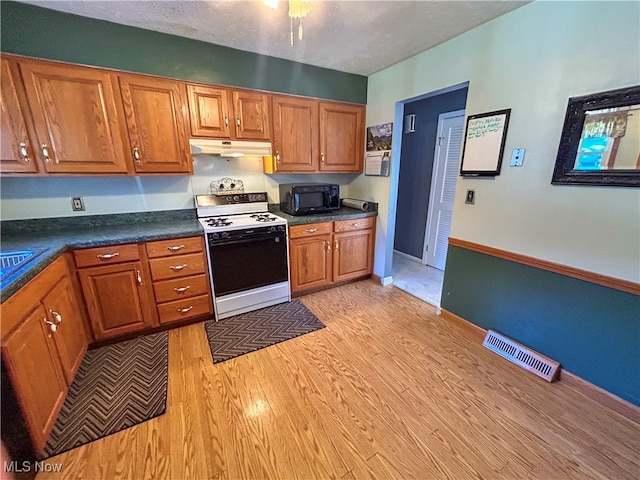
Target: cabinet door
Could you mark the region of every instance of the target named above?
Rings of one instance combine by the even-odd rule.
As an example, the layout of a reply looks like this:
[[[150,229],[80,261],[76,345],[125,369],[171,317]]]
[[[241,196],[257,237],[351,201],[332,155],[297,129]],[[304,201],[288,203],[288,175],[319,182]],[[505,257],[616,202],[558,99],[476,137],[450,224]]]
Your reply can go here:
[[[230,138],[234,123],[229,100],[230,92],[226,89],[196,85],[187,85],[188,100],[191,129],[191,135],[198,137]]]
[[[85,268],[78,271],[90,318],[96,339],[102,339],[134,332],[158,325],[149,275],[143,269],[142,262],[128,262],[119,264]]]
[[[320,102],[320,146],[321,156],[319,170],[329,172],[362,172],[364,149],[364,106],[335,103]]]
[[[26,315],[19,328],[4,341],[2,348],[4,361],[30,433],[32,441],[37,452],[41,452],[47,440],[66,395],[66,382],[60,367],[51,331],[46,323],[47,313],[39,303],[37,308]]]
[[[366,276],[372,274],[373,252],[373,229],[365,229],[354,231],[334,234],[333,280],[337,282]]]
[[[57,324],[57,330],[53,336],[67,384],[71,384],[87,349],[88,342],[83,320],[80,314],[77,296],[69,277],[65,276],[58,282],[54,288],[44,299],[44,305],[50,321]]]
[[[270,125],[269,100],[269,96],[260,92],[240,91],[233,91],[233,101],[235,120],[235,138],[241,139],[270,140],[271,134]]]
[[[127,166],[116,106],[111,73],[98,69],[25,60],[19,63],[37,135],[39,157],[44,161],[45,170],[49,173],[127,173]]]
[[[318,101],[293,97],[275,96],[273,101],[275,172],[310,172],[317,171],[319,155],[318,142]]]
[[[135,169],[139,173],[192,173],[192,165],[188,142],[186,93],[183,85],[175,81],[132,75],[120,76],[120,86],[130,143],[130,147]]]
[[[27,128],[27,121],[20,104],[16,85],[7,59],[2,57],[1,61],[0,108],[0,119],[1,123],[0,138],[0,168],[2,173],[37,173],[37,166],[33,146]]]
[[[332,280],[332,255],[331,234],[312,236],[311,237],[290,239],[290,267],[291,289],[292,293],[298,292],[328,285]]]

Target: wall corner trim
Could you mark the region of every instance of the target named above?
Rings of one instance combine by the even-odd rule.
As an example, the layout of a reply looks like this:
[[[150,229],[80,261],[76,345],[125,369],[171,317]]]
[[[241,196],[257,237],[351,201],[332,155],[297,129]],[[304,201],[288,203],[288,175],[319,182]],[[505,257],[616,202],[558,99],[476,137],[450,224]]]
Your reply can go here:
[[[640,283],[638,283],[585,270],[557,263],[504,250],[460,239],[449,237],[449,245],[507,260],[551,272],[585,281],[636,295],[640,295]]]

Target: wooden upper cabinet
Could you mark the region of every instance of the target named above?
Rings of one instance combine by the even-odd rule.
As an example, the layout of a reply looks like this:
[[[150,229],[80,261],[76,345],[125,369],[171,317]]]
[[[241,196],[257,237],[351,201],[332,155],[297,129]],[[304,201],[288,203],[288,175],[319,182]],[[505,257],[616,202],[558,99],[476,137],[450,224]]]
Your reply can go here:
[[[336,103],[320,102],[320,147],[321,157],[319,170],[323,172],[362,172],[364,151],[364,118],[365,106]]]
[[[5,57],[1,61],[0,108],[0,119],[1,123],[0,138],[0,169],[2,173],[34,173],[38,171],[36,160],[34,156],[34,145],[28,132],[27,119],[18,97],[18,87],[14,80],[10,63]]]
[[[24,59],[19,62],[20,69],[36,131],[37,151],[47,173],[79,174],[94,173],[127,173],[128,169],[120,130],[113,85],[113,75],[106,71],[92,68]]]
[[[191,135],[197,137],[231,138],[233,123],[229,93],[227,89],[197,85],[187,85],[188,100],[191,125]]]
[[[187,125],[188,119],[186,94],[183,84],[170,80],[134,75],[123,75],[119,77],[122,98],[130,144],[130,154],[133,159],[135,171],[139,173],[162,173],[191,174],[193,170],[190,152],[188,146],[188,132]]]
[[[269,100],[269,95],[261,92],[238,90],[237,91],[219,87],[188,84],[187,88],[191,126],[191,135],[197,137],[206,137],[228,139],[259,140],[271,140]]]
[[[317,171],[319,162],[318,133],[318,102],[314,100],[285,96],[274,96],[272,100],[273,126],[274,133],[273,150],[275,161],[274,172],[310,172]]]
[[[271,136],[270,124],[269,97],[267,94],[259,92],[243,91],[233,91],[233,99],[235,123],[235,135],[237,139],[258,140],[270,140]]]

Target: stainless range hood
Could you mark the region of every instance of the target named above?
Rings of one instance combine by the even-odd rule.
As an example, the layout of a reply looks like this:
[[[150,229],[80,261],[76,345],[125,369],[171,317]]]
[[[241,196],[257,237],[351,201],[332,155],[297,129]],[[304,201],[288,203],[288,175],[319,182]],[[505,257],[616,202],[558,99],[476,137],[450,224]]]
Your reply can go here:
[[[213,155],[228,158],[234,158],[246,156],[269,156],[273,153],[271,143],[263,141],[222,140],[202,139],[195,139],[191,138],[190,145],[192,155]]]

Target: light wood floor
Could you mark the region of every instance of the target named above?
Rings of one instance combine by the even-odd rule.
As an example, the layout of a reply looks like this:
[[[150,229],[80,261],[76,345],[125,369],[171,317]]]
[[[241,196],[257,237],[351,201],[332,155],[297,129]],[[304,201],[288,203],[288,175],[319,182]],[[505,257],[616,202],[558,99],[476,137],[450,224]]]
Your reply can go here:
[[[184,479],[246,479],[261,478],[302,479],[447,478],[636,479],[640,477],[640,432],[636,410],[631,409],[635,422],[571,388],[563,381],[550,384],[511,364],[482,347],[475,334],[437,316],[435,308],[394,287],[382,287],[370,280],[300,297],[328,328],[213,366],[202,323],[171,331],[168,405],[166,414],[127,430],[46,460],[64,465],[62,474],[38,474],[38,478],[132,479],[153,478]]]

